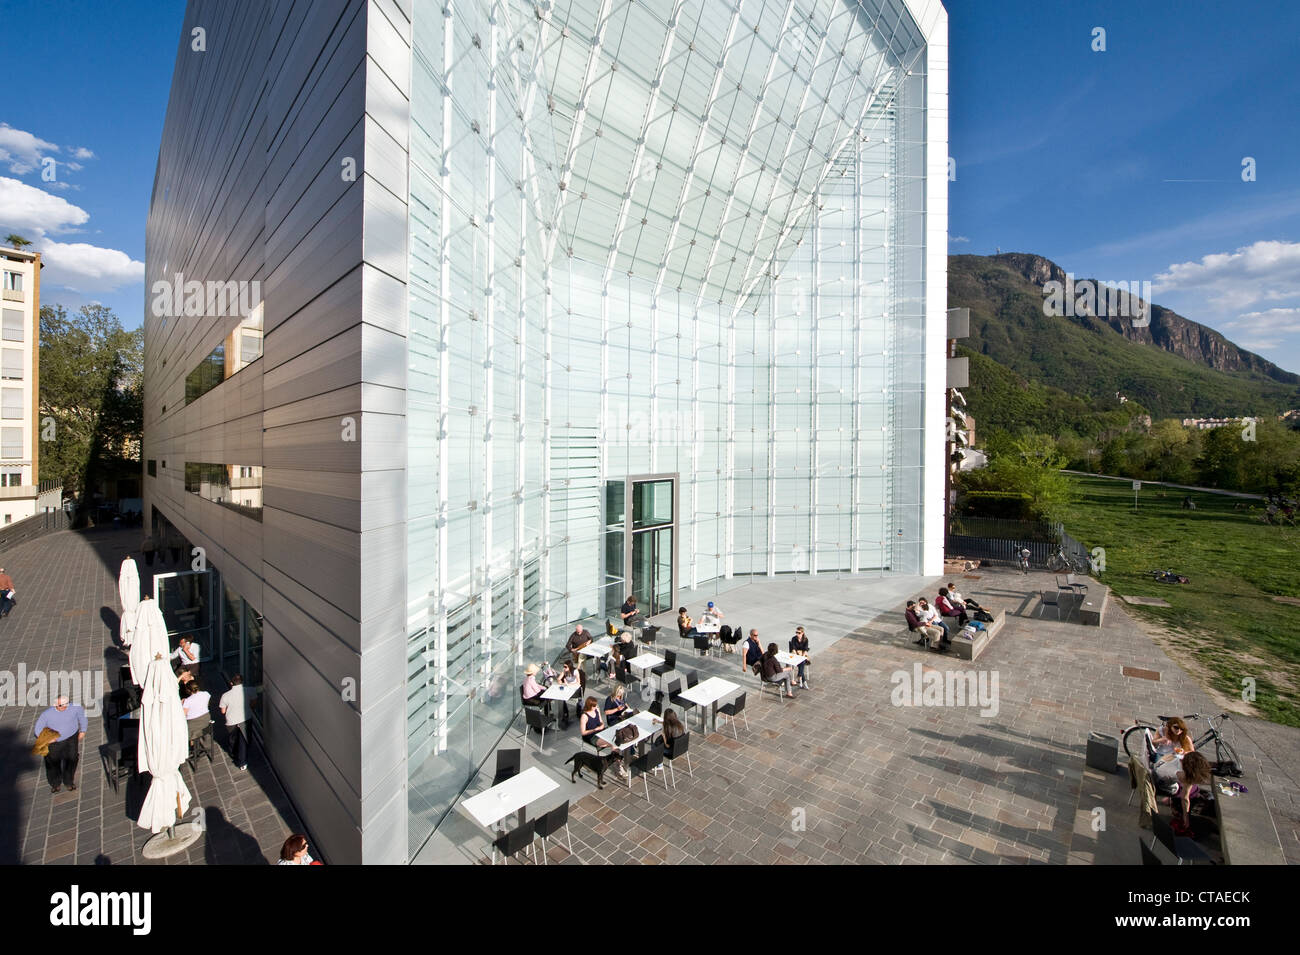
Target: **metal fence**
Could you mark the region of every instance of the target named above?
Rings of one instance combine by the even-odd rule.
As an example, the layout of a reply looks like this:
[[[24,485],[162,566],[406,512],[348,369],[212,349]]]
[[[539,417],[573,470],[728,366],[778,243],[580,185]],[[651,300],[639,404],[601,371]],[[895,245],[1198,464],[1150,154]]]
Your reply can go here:
[[[948,557],[958,557],[1014,565],[1018,562],[1018,552],[1023,548],[1029,548],[1031,565],[1044,566],[1060,545],[1066,554],[1087,564],[1090,554],[1084,545],[1066,533],[1062,524],[997,518],[955,517],[950,519],[945,539],[945,552]]]

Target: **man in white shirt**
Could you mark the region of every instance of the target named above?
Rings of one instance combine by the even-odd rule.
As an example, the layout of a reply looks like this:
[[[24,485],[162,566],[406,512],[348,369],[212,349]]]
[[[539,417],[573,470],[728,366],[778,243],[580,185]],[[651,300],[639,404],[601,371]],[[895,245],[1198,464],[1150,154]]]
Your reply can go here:
[[[949,630],[938,612],[930,606],[926,598],[918,598],[917,615],[923,625],[940,628],[943,632],[942,641],[946,643],[951,641]]]
[[[241,675],[235,674],[231,681],[231,687],[219,700],[219,708],[224,716],[229,736],[229,745],[231,756],[239,770],[247,770],[246,741],[243,726],[246,721],[246,712],[247,698]]]
[[[180,667],[188,670],[196,676],[198,675],[199,663],[201,656],[201,650],[199,645],[191,641],[186,637],[181,637],[178,648],[171,653],[171,659],[179,661]]]

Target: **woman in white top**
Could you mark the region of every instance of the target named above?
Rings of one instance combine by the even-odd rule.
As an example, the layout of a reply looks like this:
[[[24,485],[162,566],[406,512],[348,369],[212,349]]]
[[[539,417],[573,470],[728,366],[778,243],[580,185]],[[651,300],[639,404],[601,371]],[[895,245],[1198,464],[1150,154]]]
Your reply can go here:
[[[300,834],[294,834],[287,839],[282,848],[278,865],[313,865],[314,861],[308,851],[308,843],[306,837]]]

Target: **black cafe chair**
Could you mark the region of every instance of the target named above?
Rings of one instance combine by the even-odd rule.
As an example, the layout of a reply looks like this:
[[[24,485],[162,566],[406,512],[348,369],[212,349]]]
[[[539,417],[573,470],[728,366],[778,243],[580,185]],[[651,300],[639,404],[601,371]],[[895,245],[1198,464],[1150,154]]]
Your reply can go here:
[[[664,758],[665,750],[663,742],[657,742],[646,753],[630,761],[630,769],[646,777],[650,774],[664,772],[664,790],[668,791],[668,781],[667,774],[664,770]],[[645,782],[647,800],[650,800],[648,777]]]
[[[657,676],[661,677],[667,673],[676,670],[677,656],[675,652],[670,650],[666,650],[664,656],[665,662],[652,668],[650,672]]]
[[[748,731],[747,715],[745,711],[746,701],[746,693],[741,693],[732,701],[719,706],[717,712],[719,717],[726,717],[732,726],[734,736],[738,739],[735,724],[737,718],[743,718]]]
[[[676,788],[675,777],[675,772],[673,768],[673,762],[679,758],[685,758],[688,773],[693,779],[693,772],[688,754],[690,734],[686,733],[674,738],[672,752],[665,751],[665,755],[674,790]]]
[[[682,710],[684,714],[699,705],[694,702],[681,697],[682,688],[680,679],[673,679],[668,686],[668,696],[669,704]]]
[[[493,849],[492,864],[496,865],[496,852],[501,852],[504,862],[508,862],[509,858],[517,855],[525,849],[529,850],[535,865],[536,861],[533,845],[535,830],[533,826],[523,825],[507,831],[501,836],[494,840],[492,844]]]
[[[495,786],[517,775],[521,768],[521,749],[498,749],[496,756],[496,771],[491,785]]]
[[[540,708],[530,707],[524,709],[526,730],[538,730],[540,734],[540,740],[538,744],[538,751],[542,752],[544,748],[545,733],[548,728],[555,725],[557,719],[552,715],[543,712]]]
[[[547,840],[561,829],[565,831],[570,855],[573,855],[571,836],[568,828],[569,810],[569,801],[567,800],[559,806],[546,813],[534,821],[533,826],[535,833],[542,841],[542,849],[541,854],[545,865],[547,861]]]

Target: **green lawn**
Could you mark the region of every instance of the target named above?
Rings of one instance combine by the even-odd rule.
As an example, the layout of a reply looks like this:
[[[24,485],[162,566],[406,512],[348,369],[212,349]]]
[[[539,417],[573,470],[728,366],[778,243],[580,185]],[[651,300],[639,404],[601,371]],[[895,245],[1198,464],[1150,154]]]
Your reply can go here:
[[[1259,521],[1260,502],[1248,502],[1255,510],[1234,510],[1239,499],[1143,485],[1135,512],[1130,482],[1075,477],[1081,499],[1069,509],[1065,522],[1068,533],[1088,546],[1105,548],[1105,570],[1096,576],[1117,594],[1159,597],[1171,603],[1171,609],[1125,606],[1129,613],[1146,618],[1175,634],[1179,642],[1167,650],[1176,658],[1181,647],[1195,659],[1191,671],[1206,674],[1213,689],[1240,700],[1245,677],[1255,679],[1255,714],[1282,724],[1300,726],[1300,607],[1272,602],[1272,595],[1300,598],[1300,528],[1265,525]],[[1152,580],[1149,570],[1169,568],[1190,578],[1187,585],[1167,585]],[[1197,503],[1195,512],[1180,508],[1185,493]]]

